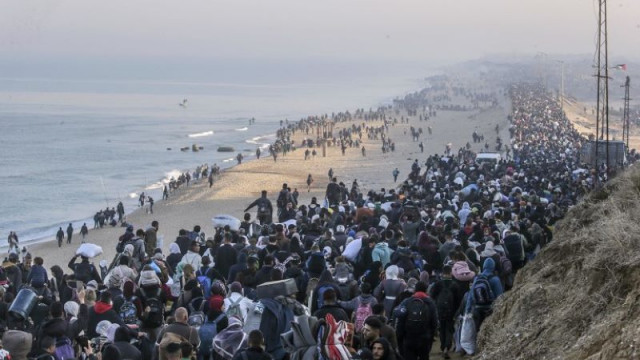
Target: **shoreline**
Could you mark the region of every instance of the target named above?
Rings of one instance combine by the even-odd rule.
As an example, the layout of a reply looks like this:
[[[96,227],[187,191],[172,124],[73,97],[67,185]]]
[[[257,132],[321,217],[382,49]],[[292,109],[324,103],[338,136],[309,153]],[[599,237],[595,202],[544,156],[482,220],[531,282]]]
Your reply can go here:
[[[259,196],[262,189],[266,190],[273,204],[283,183],[287,183],[292,189],[297,188],[300,194],[298,204],[308,204],[314,196],[321,202],[328,182],[327,171],[333,167],[335,176],[349,188],[356,179],[362,192],[395,188],[409,175],[414,158],[423,160],[430,155],[443,153],[447,144],[452,143],[452,149],[456,150],[470,141],[473,151],[480,151],[483,146],[471,142],[472,131],[484,134],[488,142],[493,144],[496,134],[494,127],[500,125],[500,136],[504,139],[508,138],[508,114],[510,102],[501,101],[498,107],[474,109],[464,111],[438,110],[437,116],[425,121],[419,121],[418,115],[408,116],[405,111],[395,112],[393,107],[385,109],[387,120],[398,122],[389,124],[388,139],[394,141],[396,148],[394,152],[381,152],[381,140],[361,138],[366,149],[366,156],[362,156],[360,148],[347,148],[344,157],[338,146],[327,147],[326,157],[322,157],[322,149],[318,148],[318,156],[309,160],[304,160],[304,151],[299,148],[303,137],[315,137],[315,133],[307,135],[300,130],[293,136],[297,149],[284,156],[279,155],[275,164],[270,156],[249,160],[225,169],[209,189],[206,179],[187,187],[183,186],[166,200],[154,203],[154,214],[147,214],[143,208],[137,208],[127,216],[127,221],[137,229],[146,229],[154,219],[160,223],[158,236],[162,241],[161,246],[165,254],[180,229],[192,230],[194,225],[200,225],[207,238],[214,235],[214,230],[211,218],[217,215],[226,214],[242,219],[246,206]],[[35,255],[46,254],[45,269],[55,264],[64,267],[79,245],[81,236],[75,234],[71,245],[64,244],[59,249],[55,240],[29,245],[28,251]],[[102,246],[104,254],[93,259],[94,263],[104,260],[110,262],[115,254],[115,246],[120,235],[124,233],[123,227],[108,227],[89,231],[86,241]],[[412,127],[433,128],[433,136],[425,132],[420,139],[424,144],[424,153],[418,147],[419,142],[412,141],[408,130]],[[360,125],[375,127],[384,124],[381,120],[370,122],[355,118],[346,122],[337,122],[335,133],[341,128]],[[315,180],[310,191],[306,191],[306,178],[309,173]],[[396,166],[400,172],[398,182],[394,184],[392,172]],[[460,103],[466,100],[460,97],[451,101]],[[254,207],[250,213],[253,220],[256,214]],[[477,81],[467,86],[473,88],[478,85]],[[434,94],[443,90],[433,90]]]
[[[48,235],[32,237],[21,236],[21,238],[26,237],[26,239],[20,239],[20,246],[31,246],[45,242],[52,241],[56,241],[55,237],[56,227],[62,226],[64,231],[68,222],[52,225],[45,230],[40,231]],[[147,184],[143,189],[146,195],[151,195],[154,199],[154,207],[163,202],[162,197],[162,186],[169,183],[168,177],[164,176],[157,181]],[[137,204],[136,198],[140,195],[140,190],[136,191],[124,191],[127,195],[126,200],[110,199],[116,201],[122,201],[125,206],[125,219],[129,216],[138,211],[144,211],[146,207],[135,206],[127,208],[126,202]],[[80,229],[83,223],[87,223],[89,230],[97,230],[89,226],[89,224],[93,225],[93,217],[87,217],[83,219],[70,221],[74,227],[74,238],[80,235]],[[221,174],[230,169],[238,165],[234,157],[234,161],[222,162],[219,165]],[[164,172],[164,174],[171,174],[175,172],[183,173],[188,171],[193,172],[195,169],[181,170],[174,169]],[[253,155],[245,155],[243,162],[256,160],[255,152]],[[258,138],[262,139],[276,136],[273,132],[268,134],[254,137],[251,140]],[[268,144],[261,143],[249,144],[246,139],[245,143],[254,146],[258,146],[263,151]],[[0,247],[0,251],[4,251],[8,249],[9,245],[3,243]],[[107,204],[107,208],[116,208],[117,202],[111,204]],[[203,181],[201,177],[198,181],[190,180],[193,183]],[[103,227],[112,227],[108,224]],[[120,228],[119,224],[114,228]],[[238,150],[232,153],[237,154]],[[243,149],[238,152],[244,152]],[[135,197],[130,196],[135,194]]]
[[[162,200],[162,184],[168,183],[168,178],[173,174],[185,172],[174,167],[160,173],[156,181],[151,181],[134,190],[128,189],[116,192],[125,196],[108,198],[105,195],[105,200],[96,200],[96,212],[105,208],[105,201],[107,208],[115,208],[120,200],[125,206],[125,217],[131,216],[134,212],[139,210],[137,203],[137,198],[142,191],[154,198],[156,207]],[[84,222],[92,231],[93,219],[93,213],[84,217],[80,217],[74,220],[66,220],[49,225],[45,225],[25,230],[18,230],[18,235],[20,239],[20,247],[27,246],[31,247],[35,245],[50,241],[55,242],[55,234],[58,227],[62,227],[66,234],[66,226],[71,222],[74,228],[74,238],[80,237],[79,230]],[[255,149],[259,147],[264,154],[270,143],[259,142],[262,140],[270,141],[275,140],[278,127],[277,121],[273,121],[273,128],[259,135],[249,137],[238,144],[234,152],[230,152],[228,158],[220,159],[217,163],[222,172],[238,165],[234,157],[241,152],[245,157],[242,163],[255,160]],[[400,98],[405,95],[395,95],[387,97],[376,106],[390,105],[396,99]],[[0,245],[0,251],[7,251],[9,247],[7,241],[2,241]],[[187,134],[189,143],[198,140],[190,135],[201,135],[201,133]],[[204,163],[194,164],[188,171],[191,171]],[[407,94],[421,89],[408,90]],[[210,160],[207,164],[211,167],[214,163]],[[249,147],[253,147],[251,151],[247,151]],[[173,149],[174,152],[180,149]],[[8,230],[17,231],[14,229],[8,229]],[[298,120],[289,122],[297,122]],[[243,129],[247,127],[239,127]]]

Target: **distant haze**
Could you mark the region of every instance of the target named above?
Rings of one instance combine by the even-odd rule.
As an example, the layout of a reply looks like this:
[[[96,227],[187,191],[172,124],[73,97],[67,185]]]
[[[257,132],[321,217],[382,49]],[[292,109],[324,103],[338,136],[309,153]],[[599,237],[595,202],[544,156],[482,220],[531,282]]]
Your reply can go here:
[[[0,14],[0,76],[61,75],[84,68],[111,76],[109,69],[149,70],[174,72],[182,63],[195,66],[212,62],[238,61],[241,66],[261,61],[284,62],[312,61],[322,63],[360,62],[374,64],[432,63],[437,64],[467,60],[490,54],[534,54],[539,53],[594,54],[597,30],[597,0],[398,0],[225,0],[133,0],[88,1],[84,0],[22,0],[3,2]],[[636,0],[609,1],[609,57],[623,59],[640,59],[640,1]]]

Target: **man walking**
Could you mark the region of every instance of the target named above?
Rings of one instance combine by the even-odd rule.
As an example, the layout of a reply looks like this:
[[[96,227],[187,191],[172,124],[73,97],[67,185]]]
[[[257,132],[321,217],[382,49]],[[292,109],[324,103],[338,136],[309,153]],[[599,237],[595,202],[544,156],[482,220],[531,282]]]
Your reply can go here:
[[[62,243],[64,239],[64,232],[60,226],[59,229],[56,234],[56,238],[58,242],[59,247],[61,247]]]
[[[71,242],[74,229],[73,228],[72,223],[69,223],[69,224],[66,230],[67,234],[67,244],[70,244]]]
[[[271,224],[273,211],[272,205],[271,201],[267,197],[267,191],[262,189],[261,197],[257,199],[248,206],[243,212],[246,212],[255,206],[259,207],[258,208],[257,213],[257,217],[261,225],[267,224]]]
[[[415,292],[413,296],[403,301],[399,307],[397,317],[397,331],[398,339],[403,339],[402,343],[403,355],[406,360],[428,360],[434,336],[438,326],[436,306],[426,293],[427,289],[427,285],[423,282],[418,282],[415,288]]]
[[[86,224],[85,222],[81,228],[80,233],[82,236],[82,241],[84,244],[84,241],[86,237],[88,234],[88,228]]]

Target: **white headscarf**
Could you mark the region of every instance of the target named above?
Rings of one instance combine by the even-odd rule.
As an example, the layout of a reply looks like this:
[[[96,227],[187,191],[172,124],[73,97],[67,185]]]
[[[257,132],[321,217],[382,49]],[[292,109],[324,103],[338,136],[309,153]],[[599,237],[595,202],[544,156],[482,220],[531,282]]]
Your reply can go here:
[[[399,272],[399,270],[397,266],[395,265],[390,265],[386,270],[386,279],[395,280],[397,280]]]

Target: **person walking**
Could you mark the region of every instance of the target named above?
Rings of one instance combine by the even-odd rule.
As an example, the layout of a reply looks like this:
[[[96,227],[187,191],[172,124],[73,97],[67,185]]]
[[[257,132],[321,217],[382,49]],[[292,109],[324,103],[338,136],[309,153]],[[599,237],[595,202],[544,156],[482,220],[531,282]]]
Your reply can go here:
[[[428,360],[435,334],[438,326],[436,305],[427,294],[427,284],[423,282],[417,282],[414,295],[402,302],[397,311],[397,331],[398,339],[402,339],[403,357],[408,360]]]
[[[81,228],[80,233],[82,236],[82,241],[84,244],[85,240],[85,239],[88,234],[88,228],[86,224],[87,223],[83,223],[83,226]]]
[[[69,223],[69,224],[66,230],[67,234],[67,244],[70,244],[71,242],[74,229],[73,228],[72,223]]]
[[[121,201],[117,204],[117,208],[118,222],[122,223],[125,212],[123,203]]]
[[[310,189],[311,185],[313,182],[314,181],[312,176],[311,173],[309,173],[306,181],[308,189],[308,192],[310,192]]]
[[[455,314],[462,300],[463,293],[457,283],[452,280],[452,269],[451,265],[445,265],[443,269],[442,279],[435,283],[431,289],[430,293],[436,304],[438,316],[439,329],[440,349],[443,353],[444,360],[450,358],[448,352],[452,349],[454,330]]]
[[[395,168],[392,173],[394,179],[394,183],[397,182],[397,178],[399,174],[399,172],[398,168]]]
[[[262,189],[261,197],[257,199],[248,206],[243,212],[246,212],[255,206],[259,207],[258,208],[257,215],[258,220],[259,220],[261,225],[267,224],[271,224],[272,220],[273,209],[271,201],[267,197],[267,191]]]
[[[64,239],[64,232],[60,226],[59,229],[56,234],[56,238],[58,242],[59,247],[61,247],[62,243]]]

